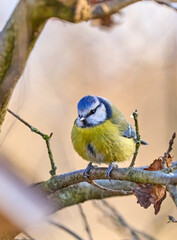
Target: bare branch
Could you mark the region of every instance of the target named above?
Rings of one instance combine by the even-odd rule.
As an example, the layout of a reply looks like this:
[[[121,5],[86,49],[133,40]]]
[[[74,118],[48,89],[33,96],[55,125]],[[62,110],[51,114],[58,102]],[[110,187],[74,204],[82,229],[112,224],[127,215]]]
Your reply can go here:
[[[50,224],[55,226],[63,230],[71,235],[76,239],[79,240],[83,240],[83,238],[82,238],[77,234],[71,230],[67,227],[63,225],[52,220],[48,220],[48,221]]]
[[[81,182],[81,183],[69,186],[65,188],[63,188],[51,194],[50,195],[48,191],[46,194],[47,194],[47,198],[51,203],[52,201],[52,206],[55,206],[54,212],[55,212],[68,206],[74,205],[90,200],[96,199],[100,199],[117,196],[125,196],[125,194],[117,193],[113,193],[101,190],[91,185],[86,182]],[[133,187],[134,186],[135,187],[138,185],[134,183],[127,184],[127,182],[123,181],[124,182],[117,181],[118,185],[113,187],[121,189],[121,188],[127,190]],[[98,180],[99,184],[104,182],[104,184],[107,188],[111,185],[112,185],[109,180]],[[131,193],[127,193],[128,196]]]
[[[111,193],[118,193],[119,195],[119,193],[123,195],[126,195],[130,193],[131,195],[132,191],[125,191],[121,189],[121,190],[114,189],[105,187],[105,186],[100,185],[94,181],[92,180],[91,182],[90,180],[87,182],[94,186],[102,190],[107,191]]]
[[[172,150],[172,147],[174,143],[174,139],[176,138],[176,133],[174,132],[172,136],[172,137],[169,142],[169,146],[166,152],[165,151],[163,158],[162,156],[163,168],[165,168],[165,163],[166,165],[167,158]]]
[[[134,151],[133,157],[131,162],[130,167],[133,167],[135,163],[137,155],[138,155],[138,151],[141,144],[141,138],[139,133],[138,118],[138,113],[136,109],[133,113],[133,117],[135,122],[136,138],[135,153]]]
[[[164,157],[167,157],[170,153],[172,151],[172,147],[174,143],[174,139],[176,138],[176,133],[174,132],[170,141],[169,142],[169,147],[166,153],[164,153]]]
[[[78,204],[78,207],[82,218],[84,222],[85,228],[89,238],[89,240],[93,240],[92,234],[90,228],[89,224],[87,220],[87,218],[85,214],[81,205],[82,204]]]
[[[36,128],[34,127],[19,116],[13,112],[9,109],[7,111],[20,121],[26,126],[33,132],[34,132],[39,135],[45,140],[48,152],[49,159],[51,164],[51,168],[50,173],[52,177],[56,175],[56,171],[57,167],[56,168],[54,160],[50,145],[50,140],[53,134],[52,132],[50,135],[48,135],[43,133]]]
[[[150,240],[154,240],[154,238],[145,233],[135,229],[129,225],[126,221],[120,214],[112,205],[107,202],[109,201],[101,200],[103,206],[102,208],[101,204],[95,204],[98,209],[102,211],[104,215],[108,216],[112,221],[113,224],[117,227],[119,232],[120,232],[120,227],[124,230],[128,230],[131,235],[134,238],[132,239],[140,240],[139,235],[143,236],[145,239]]]

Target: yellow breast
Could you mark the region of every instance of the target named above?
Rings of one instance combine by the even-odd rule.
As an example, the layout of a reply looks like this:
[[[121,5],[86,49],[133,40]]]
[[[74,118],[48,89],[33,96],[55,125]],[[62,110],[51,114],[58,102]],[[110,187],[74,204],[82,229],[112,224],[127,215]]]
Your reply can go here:
[[[122,161],[129,160],[133,154],[135,150],[135,143],[133,139],[129,139],[120,135],[119,129],[118,125],[114,124],[109,120],[108,120],[103,123],[99,125],[92,127],[84,128],[80,128],[74,123],[71,135],[73,146],[80,156],[89,161],[99,163],[106,163],[108,164],[114,161]]]

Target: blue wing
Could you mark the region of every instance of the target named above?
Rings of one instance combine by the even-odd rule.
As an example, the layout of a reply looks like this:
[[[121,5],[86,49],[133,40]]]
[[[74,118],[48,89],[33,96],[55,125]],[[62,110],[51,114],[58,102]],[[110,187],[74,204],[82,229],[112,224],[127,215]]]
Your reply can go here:
[[[136,139],[136,134],[131,124],[128,124],[128,128],[123,132],[123,135],[124,137]]]
[[[128,123],[125,118],[117,108],[113,105],[112,104],[112,109],[113,111],[111,119],[110,119],[112,123],[116,124],[117,126],[118,124],[119,130],[122,134],[122,136],[126,137],[127,138],[131,138],[135,140],[136,142],[136,133],[131,124]],[[141,140],[141,144],[146,145],[148,145],[145,141]]]
[[[123,132],[123,136],[129,138],[133,138],[136,142],[136,133],[133,128],[131,124],[128,124],[128,129],[127,129]],[[146,145],[148,145],[145,141],[141,140],[141,144]]]

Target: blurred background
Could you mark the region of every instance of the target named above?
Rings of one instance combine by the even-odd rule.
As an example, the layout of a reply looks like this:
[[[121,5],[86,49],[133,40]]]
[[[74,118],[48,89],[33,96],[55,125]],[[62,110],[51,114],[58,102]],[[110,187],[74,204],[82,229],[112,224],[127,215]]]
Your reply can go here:
[[[87,162],[80,158],[73,149],[71,142],[70,135],[73,123],[77,115],[76,104],[81,97],[88,94],[103,96],[113,102],[133,125],[134,123],[130,116],[134,110],[138,108],[141,137],[150,144],[141,147],[135,166],[144,166],[150,164],[156,158],[164,154],[167,149],[172,133],[177,130],[177,23],[177,15],[175,11],[152,2],[140,2],[123,9],[120,14],[115,15],[116,25],[110,29],[94,27],[89,23],[72,24],[53,19],[48,21],[30,56],[25,69],[15,89],[9,108],[38,129],[47,134],[54,133],[51,144],[55,160],[58,167],[57,172],[59,174],[87,167]],[[8,159],[20,177],[24,178],[28,184],[48,179],[50,167],[45,142],[37,135],[7,113],[0,137],[0,153]],[[166,224],[168,215],[176,216],[176,208],[169,196],[163,203],[160,212],[156,217],[152,206],[146,210],[137,205],[135,196],[129,197],[116,197],[109,200],[131,226],[150,234],[158,239],[176,239],[177,230],[175,224]],[[95,240],[108,239],[112,240],[125,239],[110,222],[109,218],[104,218],[101,212],[93,206],[92,202],[85,202],[83,207],[88,219]],[[86,239],[87,237],[77,206],[65,209],[55,214],[53,218],[74,230]],[[29,228],[28,232],[37,240],[59,239],[73,239],[72,237],[48,224],[43,223]],[[18,1],[12,0],[0,0],[0,30],[3,28]],[[171,154],[177,159],[177,141]],[[126,167],[129,163],[121,163],[119,167]],[[44,227],[49,230],[43,234]]]

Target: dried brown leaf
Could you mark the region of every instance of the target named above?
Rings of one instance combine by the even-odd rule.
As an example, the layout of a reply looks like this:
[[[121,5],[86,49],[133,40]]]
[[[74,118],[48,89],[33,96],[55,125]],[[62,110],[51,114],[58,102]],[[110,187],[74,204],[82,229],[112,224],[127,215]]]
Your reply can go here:
[[[154,205],[155,213],[157,215],[160,210],[161,205],[162,201],[166,198],[166,187],[162,186],[163,185],[144,184],[139,184],[139,187],[134,192],[139,204],[146,209],[147,208],[152,204]],[[151,171],[157,171],[163,169],[162,159],[160,158],[155,160],[154,161],[149,167],[144,169],[144,170]],[[169,165],[171,161],[170,157],[169,156]]]
[[[158,200],[154,205],[155,213],[156,216],[160,210],[161,204],[166,197],[166,187],[164,190],[164,194],[160,200],[159,198],[159,202]],[[162,185],[161,187],[163,187]],[[162,190],[162,192],[163,192],[163,191]]]
[[[143,207],[146,209],[152,204],[154,205],[155,213],[156,214],[159,212],[162,201],[165,199],[166,195],[166,187],[162,186],[162,185],[144,184],[139,184],[139,188],[134,191],[135,195],[136,196],[138,201],[136,202],[138,203]]]
[[[160,210],[161,205],[162,201],[166,198],[166,187],[165,187],[161,185],[154,185],[152,189],[151,195],[152,197],[152,204],[154,204],[155,214],[159,214],[158,213]]]
[[[148,168],[144,168],[144,170],[151,171],[155,171],[163,169],[162,159],[160,158],[159,158],[155,160],[154,161]]]
[[[161,185],[154,185],[151,192],[151,195],[153,199],[152,203],[154,204],[158,202],[158,201],[164,197],[166,191],[166,187],[165,187]]]
[[[134,193],[137,198],[137,203],[138,203],[142,206],[140,207],[144,207],[146,210],[151,204],[151,200],[150,202],[151,194],[152,184],[139,184],[139,186],[135,191],[134,189]]]

